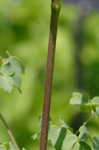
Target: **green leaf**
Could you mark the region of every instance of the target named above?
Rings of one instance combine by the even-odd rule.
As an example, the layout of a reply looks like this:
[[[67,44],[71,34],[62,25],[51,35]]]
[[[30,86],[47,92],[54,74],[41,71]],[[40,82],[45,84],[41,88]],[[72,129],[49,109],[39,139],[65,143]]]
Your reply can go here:
[[[83,138],[82,137],[85,133],[89,135],[89,133],[87,127],[84,125],[82,125],[79,129],[79,138]]]
[[[72,148],[71,150],[79,150],[80,146],[80,144],[79,143],[75,143]]]
[[[99,116],[99,107],[96,107],[95,111],[97,116]]]
[[[74,104],[78,105],[82,104],[82,101],[83,97],[81,93],[75,92],[74,92],[71,99],[70,100],[70,104]]]
[[[99,106],[99,97],[97,96],[98,97],[94,97],[91,101],[91,102],[95,107]]]
[[[15,145],[10,142],[9,145],[9,150],[17,150],[17,147],[16,149]]]
[[[99,150],[99,137],[94,137],[93,140],[93,144],[94,150]]]
[[[55,145],[60,132],[60,128],[58,126],[54,125],[50,125],[49,129],[48,138],[49,142],[52,144],[53,148]]]
[[[81,141],[82,142],[79,142],[80,145],[79,150],[92,150],[90,146],[86,143]]]
[[[90,103],[91,103],[91,106],[94,113],[95,111],[96,115],[99,115],[99,97],[97,97],[99,96],[95,97],[92,99]]]
[[[0,73],[0,88],[2,88],[7,92],[11,92],[13,88],[14,84],[14,83],[13,79],[6,74],[7,73],[2,73],[2,76]]]
[[[90,147],[88,148],[93,149],[93,141],[91,136],[87,129],[88,128],[84,125],[80,127],[79,132],[79,139],[81,147],[84,147],[86,144],[86,147]]]
[[[64,126],[62,126],[50,125],[48,137],[49,142],[53,145],[52,146],[56,148],[56,150],[61,149],[63,141],[65,137],[66,133],[66,127]]]
[[[9,150],[10,146],[9,147],[9,143],[1,143],[0,146],[0,150]]]
[[[65,127],[62,127],[60,131],[60,133],[55,145],[55,149],[57,150],[61,150],[64,139],[66,135],[66,131],[67,131]]]
[[[73,150],[75,147],[78,141],[78,140],[77,136],[73,134],[70,130],[67,129],[67,131],[64,141],[63,140],[62,150]]]
[[[10,141],[9,143],[4,143],[0,144],[0,150],[17,150],[15,146],[14,147],[14,143],[13,145]]]
[[[24,68],[23,66],[18,59],[14,56],[10,56],[7,58],[2,60],[2,63],[0,67],[0,88],[3,88],[5,91],[10,92],[11,92],[14,87],[16,87],[20,92],[21,85],[22,75],[24,72]]]
[[[55,125],[51,123],[49,127],[48,136],[48,140],[51,145],[52,146],[57,150],[61,150],[62,148],[63,142],[65,138],[67,131],[67,130],[69,127],[62,121],[60,125]],[[39,132],[35,133],[32,137],[34,141],[35,140],[39,139],[40,133],[41,132]]]
[[[40,135],[40,132],[36,133],[32,136],[32,138],[34,141],[38,139]]]
[[[85,95],[80,94],[82,93],[74,92],[71,99],[70,100],[70,104],[75,105],[86,105],[88,102],[88,97]]]

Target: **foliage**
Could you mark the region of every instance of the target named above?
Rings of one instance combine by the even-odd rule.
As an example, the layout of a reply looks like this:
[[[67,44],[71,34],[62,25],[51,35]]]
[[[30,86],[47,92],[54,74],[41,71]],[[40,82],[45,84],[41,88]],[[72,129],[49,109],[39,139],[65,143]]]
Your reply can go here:
[[[24,62],[27,67],[27,71],[24,77],[24,81],[22,84],[22,94],[17,94],[13,90],[13,94],[8,94],[0,90],[0,109],[4,114],[8,121],[11,126],[13,127],[15,135],[20,146],[24,146],[29,148],[38,149],[38,143],[33,143],[32,147],[31,145],[32,141],[30,137],[31,137],[31,133],[35,131],[38,127],[38,117],[41,113],[42,99],[43,95],[44,79],[44,70],[45,66],[48,35],[49,19],[49,6],[50,0],[43,0],[36,1],[28,0],[1,0],[0,3],[0,55],[5,56],[5,50],[11,50],[11,53],[22,58]],[[55,74],[53,90],[53,98],[52,105],[51,114],[55,123],[57,123],[60,116],[61,118],[70,123],[73,126],[71,122],[75,119],[77,114],[79,111],[79,107],[73,107],[71,112],[71,107],[68,102],[71,92],[76,90],[75,83],[75,74],[74,51],[75,46],[73,34],[74,34],[75,23],[75,19],[78,19],[79,14],[77,9],[72,6],[68,6],[64,5],[62,9],[59,26],[58,36],[57,43]],[[99,95],[99,83],[98,85],[99,77],[99,35],[98,37],[99,29],[99,13],[93,13],[86,19],[84,27],[85,29],[85,42],[83,46],[83,50],[81,54],[81,58],[84,64],[83,69],[84,74],[85,82],[84,90],[92,96]],[[4,128],[3,129],[2,124],[0,124],[0,142],[5,141],[3,142],[9,141],[9,139]],[[90,127],[94,134],[98,134],[99,131],[98,126],[96,121],[90,123]]]
[[[0,150],[17,150],[15,146],[14,147],[14,143],[13,145],[10,141],[9,143],[1,143],[0,146]],[[22,150],[25,150],[23,147]]]
[[[49,143],[57,150],[98,150],[99,148],[99,136],[92,136],[90,132],[88,131],[87,124],[92,118],[92,117],[96,115],[97,117],[99,114],[98,115],[99,109],[99,97],[95,97],[90,100],[88,98],[87,102],[84,101],[85,99],[83,95],[81,93],[75,92],[70,100],[70,104],[73,105],[83,106],[88,108],[89,106],[91,110],[90,118],[85,122],[83,122],[83,124],[76,133],[73,133],[72,129],[63,121],[62,122],[60,125],[55,125],[51,122],[49,126],[48,139]],[[36,140],[40,134],[36,133],[33,137],[33,140]]]
[[[8,52],[9,57],[8,55],[8,58],[2,59],[4,58],[1,58],[0,63],[0,88],[4,89],[5,91],[11,93],[9,92],[13,92],[12,91],[15,86],[19,91],[20,93],[21,91],[21,87],[20,89],[21,85],[22,75],[24,72],[24,68],[22,64],[20,62],[17,57],[13,56],[11,56]],[[0,149],[3,150],[20,150],[20,149],[17,143],[12,131],[9,127],[9,126],[6,121],[1,112],[0,115],[0,120],[1,120],[3,124],[6,129],[11,140],[11,142],[9,143],[1,143],[0,145]]]
[[[22,65],[19,61],[17,57],[13,56],[9,56],[8,58],[4,59],[1,58],[0,71],[0,88],[3,88],[5,91],[10,92],[11,92],[14,87],[16,87],[21,93],[21,88],[20,90],[21,84],[22,74],[24,73],[24,69]]]

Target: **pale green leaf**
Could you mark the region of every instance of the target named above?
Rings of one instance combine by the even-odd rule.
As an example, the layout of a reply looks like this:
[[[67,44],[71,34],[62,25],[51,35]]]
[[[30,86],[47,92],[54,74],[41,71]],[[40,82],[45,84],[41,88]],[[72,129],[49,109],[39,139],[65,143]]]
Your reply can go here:
[[[9,145],[9,150],[17,150],[17,147],[16,149],[15,145],[10,142]]]
[[[20,91],[21,85],[22,75],[24,72],[24,68],[23,66],[18,59],[14,56],[10,56],[7,58],[2,60],[2,64],[0,66],[0,88],[3,88],[5,91],[10,92],[11,92],[14,87],[18,88]]]
[[[67,131],[64,141],[63,140],[62,150],[73,150],[71,149],[75,148],[75,146],[78,140],[77,136],[73,134],[70,130],[67,129]]]
[[[96,107],[95,111],[97,116],[99,116],[99,107]]]
[[[79,140],[81,144],[81,147],[84,147],[86,144],[86,147],[88,147],[92,150],[93,148],[93,143],[92,138],[89,132],[88,131],[87,127],[84,125],[80,127],[79,132]]]
[[[87,127],[84,125],[82,125],[79,129],[79,138],[83,138],[82,137],[85,133],[88,134],[89,134]]]
[[[98,97],[94,97],[91,101],[92,104],[97,107],[98,105],[99,107],[99,97],[97,96]]]
[[[74,92],[71,99],[70,100],[70,104],[75,105],[86,105],[88,102],[88,97],[85,95],[80,94],[82,93]]]
[[[61,140],[64,140],[64,136],[66,135],[62,135],[60,134],[64,131],[62,130],[65,130],[65,132],[67,131],[65,129],[67,128],[57,126],[55,125],[50,125],[48,137],[49,142],[51,143],[53,147],[57,147],[57,145],[58,143],[56,142],[60,140],[62,142]],[[61,138],[61,136],[62,136],[62,137]],[[65,133],[65,134],[66,134],[66,133]]]
[[[40,134],[39,132],[37,133],[35,133],[32,137],[32,138],[34,141],[38,139]]]
[[[71,99],[70,100],[70,104],[74,104],[78,105],[82,104],[82,101],[83,97],[81,93],[75,92],[74,92]]]
[[[2,73],[2,76],[0,73],[0,88],[2,88],[7,92],[11,92],[13,88],[14,84],[14,82],[12,78],[5,73]]]
[[[10,146],[9,147],[9,143],[1,143],[0,146],[0,150],[9,150]]]

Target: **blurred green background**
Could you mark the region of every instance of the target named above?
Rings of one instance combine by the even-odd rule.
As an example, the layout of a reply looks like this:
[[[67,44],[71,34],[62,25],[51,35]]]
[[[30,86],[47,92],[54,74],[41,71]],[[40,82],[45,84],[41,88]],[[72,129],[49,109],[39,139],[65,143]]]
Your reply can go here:
[[[1,88],[0,91],[0,111],[5,117],[12,129],[20,147],[24,147],[28,149],[38,149],[38,142],[33,142],[32,137],[33,133],[39,129],[39,119],[41,115],[44,92],[45,71],[47,55],[47,49],[49,29],[50,11],[50,0],[41,0],[37,1],[29,0],[0,0],[0,55],[6,58],[6,52],[7,50],[11,52],[11,54],[15,55],[21,58],[23,63],[26,67],[26,72],[23,78],[22,89],[22,94],[19,94],[17,90],[15,90],[10,94],[5,93]],[[79,11],[77,8],[63,4],[60,16],[57,44],[55,67],[54,82],[53,87],[52,102],[51,115],[52,119],[56,124],[60,119],[64,119],[71,127],[79,126],[79,124],[87,118],[80,112],[79,108],[72,108],[68,105],[68,101],[71,96],[73,91],[86,91],[91,97],[94,96],[99,95],[99,14],[95,12],[93,13],[85,19],[83,31],[84,31],[83,39],[83,43],[82,50],[80,54],[80,58],[82,63],[83,68],[84,86],[80,89],[76,86],[77,78],[75,75],[76,70],[75,55],[75,50],[76,46],[74,38],[74,33],[76,26],[76,21],[79,16]],[[0,142],[5,142],[10,140],[5,129],[3,126],[2,122],[0,122]],[[98,129],[98,125],[95,121],[90,123],[89,127],[94,135]]]

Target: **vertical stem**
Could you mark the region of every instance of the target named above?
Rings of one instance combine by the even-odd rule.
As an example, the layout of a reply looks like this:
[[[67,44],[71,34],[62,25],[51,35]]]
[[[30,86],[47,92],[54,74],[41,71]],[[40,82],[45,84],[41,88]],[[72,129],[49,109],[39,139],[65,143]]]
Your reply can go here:
[[[45,90],[44,103],[43,107],[42,122],[41,130],[40,145],[40,150],[47,150],[47,140],[48,134],[49,118],[50,109],[51,99],[52,88],[53,76],[54,67],[55,53],[56,44],[57,32],[58,21],[60,9],[60,4],[59,0],[52,0],[51,5],[51,11],[50,28],[49,38],[48,49],[48,53],[47,64],[46,73]]]

